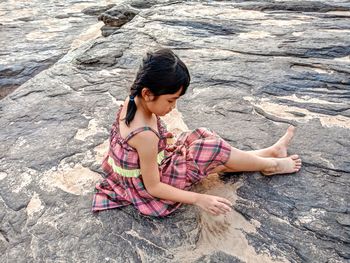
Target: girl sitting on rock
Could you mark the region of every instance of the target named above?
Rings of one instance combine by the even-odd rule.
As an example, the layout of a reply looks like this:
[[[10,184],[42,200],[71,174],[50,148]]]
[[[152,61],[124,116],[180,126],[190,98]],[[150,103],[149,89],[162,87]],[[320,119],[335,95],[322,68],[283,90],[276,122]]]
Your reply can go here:
[[[131,87],[130,94],[120,108],[110,134],[110,145],[108,153],[102,162],[102,168],[106,174],[104,180],[96,186],[92,210],[97,211],[125,206],[132,204],[143,214],[154,216],[166,216],[176,210],[182,203],[195,205],[214,215],[222,214],[231,210],[232,203],[224,198],[216,196],[191,192],[191,187],[209,174],[219,172],[259,171],[266,175],[280,174],[297,172],[301,167],[301,160],[297,155],[287,156],[287,147],[294,134],[294,126],[289,127],[284,135],[273,145],[264,149],[253,151],[242,151],[231,146],[215,133],[205,128],[199,128],[192,131],[182,133],[173,145],[167,147],[167,137],[171,136],[158,116],[164,116],[175,108],[176,102],[186,91],[190,83],[189,71],[183,62],[170,49],[161,49],[154,52],[147,53]]]

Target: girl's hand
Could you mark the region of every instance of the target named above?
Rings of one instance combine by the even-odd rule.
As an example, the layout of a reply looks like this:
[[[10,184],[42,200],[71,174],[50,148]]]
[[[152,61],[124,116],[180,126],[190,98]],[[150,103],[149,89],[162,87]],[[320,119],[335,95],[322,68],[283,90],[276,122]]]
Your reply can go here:
[[[166,132],[165,135],[166,138],[173,138],[174,136],[174,134],[170,132]]]
[[[166,149],[168,152],[173,152],[177,147],[174,145],[168,145],[167,144]]]
[[[173,152],[177,147],[173,144],[175,143],[175,139],[174,135],[170,132],[167,132],[165,135],[165,136],[167,139],[167,143],[166,150],[169,152]]]
[[[224,214],[231,211],[232,209],[231,210],[232,203],[228,200],[224,198],[216,196],[204,194],[199,194],[198,198],[194,204],[198,206],[204,210],[205,211],[213,215],[217,215]]]

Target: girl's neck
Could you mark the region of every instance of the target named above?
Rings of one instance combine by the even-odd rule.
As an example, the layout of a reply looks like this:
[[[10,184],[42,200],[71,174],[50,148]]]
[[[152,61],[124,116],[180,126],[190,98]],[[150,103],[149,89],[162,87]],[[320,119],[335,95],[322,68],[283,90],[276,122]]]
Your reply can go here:
[[[143,112],[142,113],[145,118],[147,118],[151,119],[153,117],[153,113],[149,110],[144,99],[137,97],[135,97],[135,102],[137,107],[137,111]]]

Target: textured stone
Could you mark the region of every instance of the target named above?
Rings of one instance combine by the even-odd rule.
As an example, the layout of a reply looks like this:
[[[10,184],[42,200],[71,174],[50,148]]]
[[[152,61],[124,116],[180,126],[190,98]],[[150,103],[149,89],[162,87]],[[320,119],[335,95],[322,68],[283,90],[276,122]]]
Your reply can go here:
[[[241,263],[242,261],[233,256],[232,256],[220,251],[221,252],[216,252],[210,255],[203,256],[196,261],[196,263]]]
[[[101,28],[102,34],[102,35],[106,37],[110,35],[122,26],[132,20],[139,11],[136,9],[134,9],[129,6],[121,5],[123,6],[116,6],[110,9],[98,16],[98,20],[103,21],[105,25]]]
[[[70,49],[75,48],[82,42],[100,35],[99,29],[102,25],[96,30],[92,25],[96,24],[96,18],[83,14],[90,12],[85,9],[89,8],[91,14],[93,2],[89,1],[76,1],[78,0],[54,2],[56,1],[50,1],[43,4],[39,1],[32,1],[30,2],[23,0],[18,1],[12,0],[0,2],[0,27],[1,33],[0,42],[1,50],[0,54],[1,58],[0,67],[0,100],[12,92],[19,86],[31,78],[52,65],[65,55]],[[98,1],[102,5],[108,1]],[[106,7],[112,8],[111,4]],[[82,31],[86,31],[85,33],[81,34]],[[94,29],[97,33],[93,33]]]
[[[77,46],[53,65],[27,81],[0,102],[0,262],[83,262],[346,262],[350,261],[349,194],[350,105],[349,98],[350,61],[349,56],[349,6],[348,2],[332,1],[315,2],[273,1],[128,1],[124,3],[140,9],[135,16],[107,38],[101,37]],[[131,206],[94,214],[90,211],[94,184],[101,171],[100,162],[108,146],[109,131],[119,104],[126,96],[145,51],[159,47],[171,47],[188,66],[192,79],[188,93],[177,102],[184,122],[174,122],[168,119],[169,127],[176,131],[204,126],[214,130],[234,146],[246,150],[258,149],[271,145],[282,135],[289,123],[297,124],[297,133],[289,149],[289,153],[297,153],[303,158],[303,169],[295,175],[265,177],[258,173],[243,173],[212,176],[196,187],[196,191],[224,196],[234,202],[234,210],[226,216],[214,218],[192,206],[184,206],[170,217],[159,219],[142,216]],[[9,77],[16,76],[27,69],[26,63],[1,65],[0,71]],[[33,16],[26,14],[13,25],[15,32],[24,20],[31,24]],[[170,117],[180,119],[181,115],[176,112]]]
[[[82,10],[82,13],[93,16],[98,16],[104,12],[110,9],[116,5],[114,4],[110,4],[106,6],[94,6],[86,8]]]

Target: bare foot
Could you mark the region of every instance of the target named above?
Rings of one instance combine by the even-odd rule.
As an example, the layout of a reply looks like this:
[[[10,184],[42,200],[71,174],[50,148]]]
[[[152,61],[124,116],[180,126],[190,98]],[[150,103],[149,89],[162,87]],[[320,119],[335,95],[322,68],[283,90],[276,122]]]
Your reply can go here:
[[[262,172],[265,176],[266,175],[285,174],[294,173],[299,171],[301,167],[302,162],[298,155],[293,155],[288,157],[282,158],[272,158],[275,162],[275,166]]]
[[[287,150],[288,146],[294,135],[295,129],[295,127],[291,125],[290,125],[287,130],[285,134],[273,145],[271,147],[272,156],[278,158],[282,158],[287,157]]]

